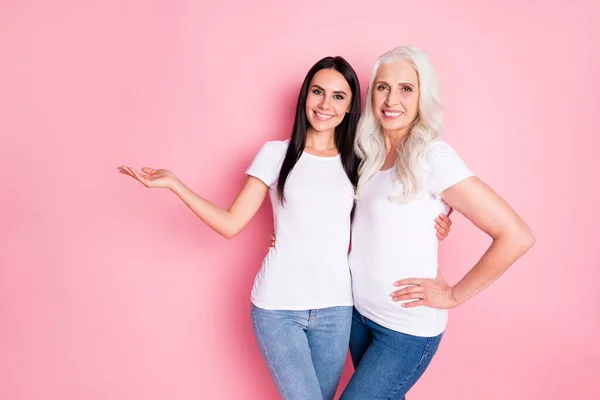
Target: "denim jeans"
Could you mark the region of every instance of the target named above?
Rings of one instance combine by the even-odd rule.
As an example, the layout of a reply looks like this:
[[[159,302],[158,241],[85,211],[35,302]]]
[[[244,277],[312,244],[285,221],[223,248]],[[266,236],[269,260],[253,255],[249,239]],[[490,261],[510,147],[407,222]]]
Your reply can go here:
[[[265,310],[252,305],[252,318],[255,335],[261,352],[280,394],[284,400],[330,400],[334,398],[343,370],[348,349],[353,307],[345,306],[301,311],[283,310]]]
[[[385,328],[362,316],[355,308],[353,313],[350,343],[350,350],[355,371],[340,400],[365,400],[390,399],[405,400],[405,395],[423,374],[431,361],[437,350],[443,334],[433,337],[420,337],[402,333]]]

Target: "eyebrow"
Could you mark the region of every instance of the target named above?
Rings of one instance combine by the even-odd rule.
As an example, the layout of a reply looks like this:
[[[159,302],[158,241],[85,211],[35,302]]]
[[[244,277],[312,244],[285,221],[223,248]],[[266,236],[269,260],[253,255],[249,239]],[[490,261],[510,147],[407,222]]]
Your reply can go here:
[[[315,87],[322,91],[326,92],[326,90],[320,86],[316,84],[313,84],[311,88],[315,88]],[[334,94],[342,94],[347,96],[347,94],[343,91],[339,90],[337,91],[333,91]]]
[[[408,85],[412,87],[416,86],[415,85],[409,82],[401,82],[397,84],[400,85]],[[393,86],[394,85],[390,85],[388,82],[384,81],[378,81],[377,80],[376,85],[383,84],[385,84],[389,86]]]

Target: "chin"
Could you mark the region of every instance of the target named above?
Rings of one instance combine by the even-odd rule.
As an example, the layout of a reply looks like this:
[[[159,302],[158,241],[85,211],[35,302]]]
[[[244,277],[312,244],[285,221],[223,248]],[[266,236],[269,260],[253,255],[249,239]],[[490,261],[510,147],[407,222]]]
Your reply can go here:
[[[397,130],[402,128],[402,124],[392,123],[391,123],[388,121],[379,121],[381,127],[385,130]]]
[[[323,123],[319,121],[316,121],[312,120],[314,121],[309,121],[310,124],[313,129],[317,132],[329,130],[330,130],[336,125],[329,123]]]
[[[329,126],[317,125],[313,125],[313,129],[317,132],[327,131],[333,129],[333,128]]]

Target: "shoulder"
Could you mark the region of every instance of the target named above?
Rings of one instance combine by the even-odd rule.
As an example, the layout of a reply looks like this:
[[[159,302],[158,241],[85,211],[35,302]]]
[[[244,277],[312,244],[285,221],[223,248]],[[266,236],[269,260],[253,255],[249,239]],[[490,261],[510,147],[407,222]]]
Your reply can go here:
[[[266,146],[272,150],[272,151],[285,153],[289,145],[290,140],[288,139],[286,140],[278,140],[270,141],[266,142],[264,146]]]
[[[269,141],[264,144],[261,149],[261,152],[265,151],[267,153],[272,156],[277,157],[283,156],[286,152],[289,144],[289,139],[282,141],[279,140]]]
[[[257,155],[257,158],[274,160],[272,161],[276,162],[283,158],[287,150],[289,139],[284,141],[269,141],[264,144],[260,149]]]
[[[463,164],[463,161],[454,149],[447,143],[440,140],[436,140],[428,145],[423,154],[421,165],[427,173],[436,173],[450,168],[451,169]]]
[[[427,146],[424,152],[425,156],[435,158],[442,156],[449,155],[456,155],[455,150],[447,143],[441,140],[435,140]]]
[[[440,140],[436,140],[429,144],[424,151],[423,156],[424,161],[429,164],[435,164],[440,162],[444,162],[444,160],[450,160],[459,159],[459,157],[455,150],[447,143]]]

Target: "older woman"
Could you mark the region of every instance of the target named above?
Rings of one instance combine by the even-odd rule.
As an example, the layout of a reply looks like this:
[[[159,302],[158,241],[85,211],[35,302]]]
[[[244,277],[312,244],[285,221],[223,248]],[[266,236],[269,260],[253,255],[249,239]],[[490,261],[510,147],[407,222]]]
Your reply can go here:
[[[472,173],[452,148],[439,138],[444,125],[437,77],[427,56],[415,47],[398,47],[381,56],[373,68],[364,111],[357,132],[357,152],[362,159],[357,194],[358,201],[352,231],[352,250],[350,256],[354,302],[354,310],[350,347],[355,372],[341,399],[404,399],[405,395],[427,368],[438,347],[447,323],[448,309],[459,306],[483,290],[499,277],[534,244],[534,238],[528,226],[502,198]],[[437,262],[438,242],[430,232],[432,218],[448,211],[451,206],[492,238],[492,243],[482,257],[455,286],[448,285],[439,271]]]

